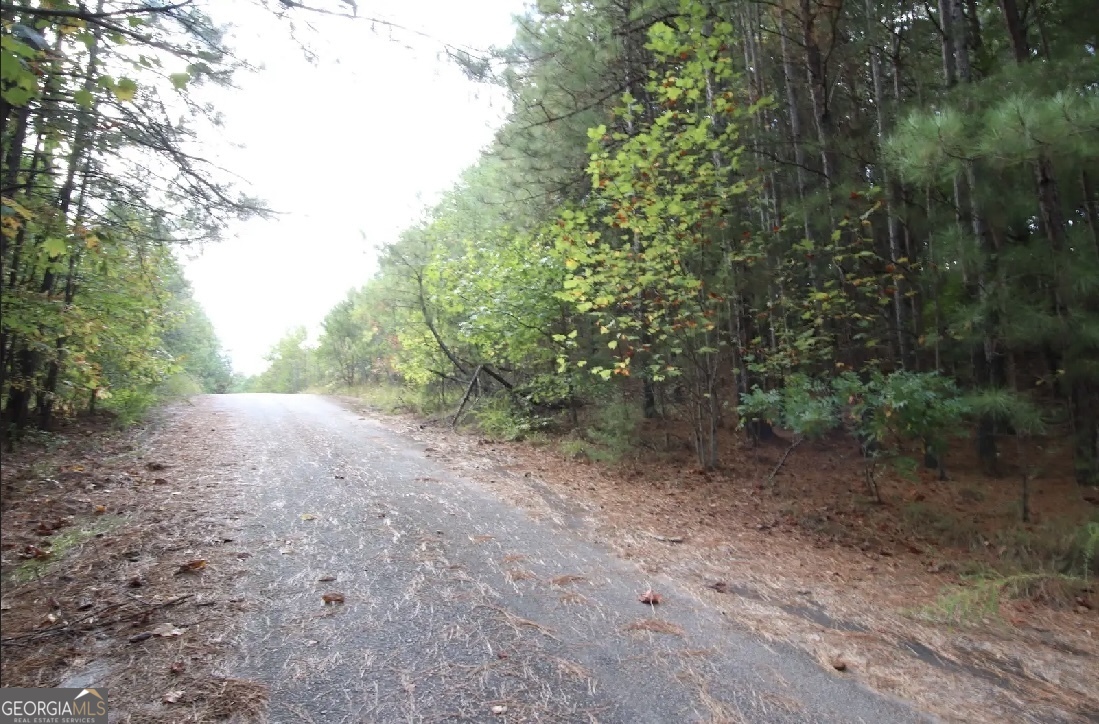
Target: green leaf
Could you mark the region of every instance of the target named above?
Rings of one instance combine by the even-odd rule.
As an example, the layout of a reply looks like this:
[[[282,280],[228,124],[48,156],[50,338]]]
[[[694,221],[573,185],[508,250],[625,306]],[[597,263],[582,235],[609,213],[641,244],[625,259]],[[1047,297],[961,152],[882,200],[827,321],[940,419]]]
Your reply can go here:
[[[68,246],[64,239],[57,237],[49,237],[42,242],[41,247],[51,258],[61,256],[66,254],[68,250]]]
[[[74,92],[73,99],[76,104],[84,108],[91,108],[94,103],[94,96],[89,90],[83,89]]]
[[[114,92],[116,96],[120,101],[127,102],[132,101],[136,94],[138,88],[136,82],[131,79],[123,77],[119,79],[114,88]]]
[[[175,73],[170,75],[169,77],[174,87],[178,90],[183,90],[191,79],[190,73],[182,72],[184,73]]]
[[[5,101],[14,106],[25,106],[30,100],[34,94],[26,89],[15,86],[11,86],[3,91],[2,96]]]

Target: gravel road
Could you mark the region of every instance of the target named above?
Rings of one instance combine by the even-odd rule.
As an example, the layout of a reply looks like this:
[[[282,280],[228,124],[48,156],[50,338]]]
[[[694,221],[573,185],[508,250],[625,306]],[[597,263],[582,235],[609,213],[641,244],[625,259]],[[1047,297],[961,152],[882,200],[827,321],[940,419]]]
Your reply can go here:
[[[244,474],[250,503],[241,540],[253,552],[239,592],[251,605],[243,628],[236,632],[240,656],[232,673],[265,681],[271,688],[270,719],[275,722],[704,722],[916,722],[929,718],[786,646],[757,638],[738,628],[685,587],[641,571],[577,534],[582,521],[543,522],[495,498],[475,481],[453,476],[425,445],[319,396],[250,395],[209,396],[200,402],[226,422],[222,451]],[[659,605],[643,605],[638,597],[650,588],[662,597]],[[324,603],[324,594],[337,594],[344,602]]]

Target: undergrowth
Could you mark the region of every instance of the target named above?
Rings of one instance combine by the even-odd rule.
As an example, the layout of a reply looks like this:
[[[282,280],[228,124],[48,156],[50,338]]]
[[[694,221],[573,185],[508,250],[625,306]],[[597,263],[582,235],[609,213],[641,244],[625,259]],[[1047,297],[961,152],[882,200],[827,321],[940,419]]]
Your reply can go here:
[[[1099,571],[1099,515],[1093,520],[1074,528],[1059,526],[1045,526],[1039,529],[1002,531],[990,543],[999,555],[1000,567],[980,566],[963,576],[960,584],[945,589],[932,604],[914,612],[915,616],[939,622],[958,624],[974,623],[999,617],[1001,604],[1007,600],[1026,599],[1052,606],[1072,605],[1078,597],[1092,590]]]
[[[11,581],[18,583],[24,583],[41,577],[56,564],[69,551],[87,541],[120,525],[125,519],[120,515],[103,515],[93,520],[87,521],[83,524],[70,526],[44,540],[44,545],[49,551],[49,557],[31,559],[22,563],[9,574]]]
[[[428,416],[451,410],[456,406],[461,394],[456,385],[452,389],[442,390],[383,382],[378,382],[349,388],[341,388],[342,394],[347,394],[384,413],[410,413],[418,415]]]
[[[514,441],[526,439],[533,433],[549,429],[554,424],[554,419],[547,415],[532,414],[506,392],[499,392],[477,402],[473,414],[482,433],[491,438],[504,441]]]

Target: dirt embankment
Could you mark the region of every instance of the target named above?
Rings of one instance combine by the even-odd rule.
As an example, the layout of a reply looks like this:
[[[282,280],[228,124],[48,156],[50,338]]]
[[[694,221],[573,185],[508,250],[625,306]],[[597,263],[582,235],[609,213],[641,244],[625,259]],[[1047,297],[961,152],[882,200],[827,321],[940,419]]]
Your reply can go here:
[[[265,709],[265,686],[225,675],[222,664],[230,653],[226,638],[241,616],[245,603],[230,592],[249,552],[236,546],[233,531],[244,506],[237,487],[224,484],[240,475],[221,455],[227,431],[215,412],[183,404],[157,414],[144,426],[123,432],[113,431],[108,420],[81,421],[38,443],[32,442],[5,456],[2,475],[3,505],[0,517],[2,638],[0,669],[4,687],[94,686],[109,687],[112,722],[209,722],[235,717],[253,721]]]

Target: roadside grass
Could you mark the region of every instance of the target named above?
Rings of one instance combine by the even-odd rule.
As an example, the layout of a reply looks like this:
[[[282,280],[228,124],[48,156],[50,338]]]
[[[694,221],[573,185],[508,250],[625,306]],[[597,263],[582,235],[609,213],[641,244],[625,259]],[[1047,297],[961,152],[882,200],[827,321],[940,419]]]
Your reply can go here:
[[[125,518],[119,515],[103,515],[68,527],[44,540],[44,547],[48,549],[49,556],[45,558],[37,558],[29,559],[12,570],[8,576],[13,583],[25,583],[41,578],[62,562],[66,554],[90,539],[108,532],[118,527],[124,522]]]
[[[454,409],[457,405],[462,392],[455,384],[446,388],[428,389],[387,382],[378,382],[369,384],[357,385],[351,388],[339,387],[339,394],[353,397],[368,406],[387,414],[408,413],[424,416],[431,416]],[[322,390],[329,393],[333,390]]]
[[[971,561],[966,572],[960,573],[961,583],[944,588],[935,601],[928,605],[908,612],[913,617],[940,623],[959,624],[972,624],[1001,618],[1001,605],[1010,600],[1027,600],[1056,608],[1079,606],[1093,586],[1099,570],[1099,520],[1093,520],[1074,528],[1052,525],[1046,525],[1034,530],[1018,529],[999,531],[989,543],[999,555],[1000,567],[994,567]]]

